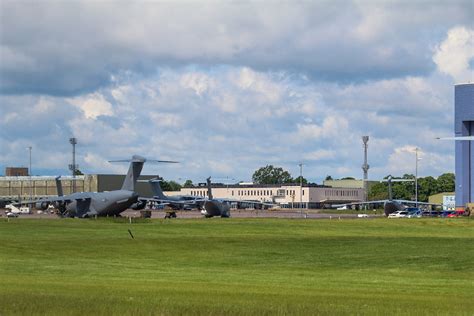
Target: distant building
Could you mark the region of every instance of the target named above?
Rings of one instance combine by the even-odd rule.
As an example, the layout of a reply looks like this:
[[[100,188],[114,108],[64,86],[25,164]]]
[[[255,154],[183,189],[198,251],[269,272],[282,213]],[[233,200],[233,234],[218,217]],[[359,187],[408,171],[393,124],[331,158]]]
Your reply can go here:
[[[239,200],[250,200],[264,202],[278,203],[281,207],[296,208],[321,208],[332,204],[364,201],[364,192],[363,188],[345,188],[316,185],[303,185],[301,189],[299,184],[264,185],[246,184],[245,185],[239,184],[230,185],[214,184],[212,188],[212,193],[215,198],[223,198]],[[190,195],[198,197],[207,197],[207,187],[202,186],[190,187],[182,188],[180,192],[166,193],[173,195],[179,194]]]
[[[429,196],[428,202],[430,203],[442,205],[444,211],[445,210],[455,210],[456,205],[455,202],[455,192],[442,192],[444,193],[440,193],[433,195]]]
[[[4,176],[0,178],[0,197],[9,197],[27,199],[31,196],[34,198],[57,195],[55,177],[51,176],[20,176]],[[116,175],[94,174],[92,175],[86,175],[76,176],[75,181],[76,192],[100,192],[120,189],[126,175]],[[69,194],[73,193],[73,180],[72,176],[61,176],[61,182],[64,194]],[[144,182],[138,182],[136,190],[140,195],[150,197],[152,193],[148,183]],[[143,175],[139,178],[145,180],[157,177]]]
[[[358,179],[333,179],[331,180],[325,180],[323,181],[323,185],[328,186],[342,188],[364,188],[364,180]],[[370,191],[371,187],[375,184],[380,183],[377,181],[367,181],[367,187],[370,193]]]
[[[6,167],[5,170],[5,176],[27,176],[29,175],[28,168],[24,167]]]
[[[455,152],[456,158],[455,162],[456,178],[456,203],[458,207],[463,207],[468,203],[474,203],[474,168],[471,167],[474,163],[474,141],[455,141]],[[455,136],[474,136],[474,84],[470,83],[468,84],[460,84],[455,86]]]

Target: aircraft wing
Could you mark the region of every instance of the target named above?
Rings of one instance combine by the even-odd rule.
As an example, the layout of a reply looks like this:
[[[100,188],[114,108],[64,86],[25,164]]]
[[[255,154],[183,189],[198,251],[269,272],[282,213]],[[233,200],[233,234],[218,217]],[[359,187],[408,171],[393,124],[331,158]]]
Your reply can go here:
[[[275,204],[276,203],[263,202],[259,201],[247,200],[226,199],[222,199],[216,198],[218,199],[213,199],[220,202],[229,203],[240,203],[257,205],[268,206],[274,206]]]
[[[414,204],[425,205],[429,205],[442,206],[442,204],[433,203],[421,202],[417,201],[419,202],[408,200],[392,200],[402,204]]]
[[[141,201],[152,202],[156,202],[162,204],[183,204],[181,205],[195,204],[195,202],[200,201],[202,200],[200,200],[178,201],[174,200],[162,199],[151,198],[143,197],[139,197],[140,202]]]
[[[355,205],[363,205],[376,204],[388,202],[390,200],[374,200],[376,201],[358,202],[354,202],[338,204],[334,204],[331,206],[335,207],[339,207]]]
[[[56,197],[44,198],[40,199],[27,201],[22,200],[21,203],[19,202],[12,203],[13,205],[28,204],[44,203],[63,202],[69,203],[75,200],[77,200],[66,196],[60,196]]]
[[[459,141],[463,140],[472,141],[474,140],[474,136],[457,136],[453,137],[439,137],[436,139],[443,140],[455,140]]]

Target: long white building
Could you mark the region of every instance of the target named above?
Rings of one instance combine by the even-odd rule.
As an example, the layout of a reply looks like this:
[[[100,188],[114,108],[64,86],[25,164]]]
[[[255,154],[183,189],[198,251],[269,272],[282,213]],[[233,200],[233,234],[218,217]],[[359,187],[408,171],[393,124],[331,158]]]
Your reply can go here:
[[[213,184],[212,191],[214,198],[220,198],[233,199],[238,201],[243,200],[250,200],[262,202],[266,202],[279,203],[281,207],[298,208],[321,208],[331,204],[353,202],[359,202],[364,200],[364,188],[340,188],[316,185],[304,185],[300,188],[299,184],[267,185],[253,185],[247,184],[241,185],[237,184],[235,185]],[[179,194],[200,197],[207,197],[207,187],[204,185],[194,187],[184,187],[178,192],[166,192],[166,194],[175,195]]]

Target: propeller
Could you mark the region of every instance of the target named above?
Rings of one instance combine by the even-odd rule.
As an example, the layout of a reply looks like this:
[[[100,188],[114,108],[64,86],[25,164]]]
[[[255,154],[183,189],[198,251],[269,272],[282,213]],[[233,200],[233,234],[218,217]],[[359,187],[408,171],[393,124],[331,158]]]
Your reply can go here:
[[[108,162],[112,163],[123,162],[140,162],[145,163],[143,162],[154,163],[179,163],[178,161],[164,160],[151,159],[147,159],[144,157],[137,155],[133,155],[131,159],[110,160]]]

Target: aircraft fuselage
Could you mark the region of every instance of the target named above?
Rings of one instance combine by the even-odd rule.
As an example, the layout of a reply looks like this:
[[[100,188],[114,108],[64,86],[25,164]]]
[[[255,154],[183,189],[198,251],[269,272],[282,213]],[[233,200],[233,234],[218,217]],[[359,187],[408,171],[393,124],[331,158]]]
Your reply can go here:
[[[80,217],[101,216],[112,216],[117,215],[129,208],[138,201],[138,196],[135,192],[126,190],[115,190],[117,191],[103,192],[97,192],[75,193],[68,196],[72,201],[66,205],[66,209],[69,214],[75,214],[75,216],[79,215]],[[81,202],[90,199],[90,204],[87,211],[83,213]]]

